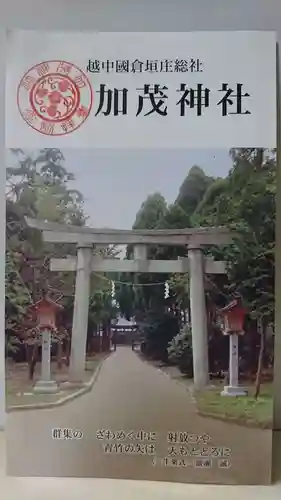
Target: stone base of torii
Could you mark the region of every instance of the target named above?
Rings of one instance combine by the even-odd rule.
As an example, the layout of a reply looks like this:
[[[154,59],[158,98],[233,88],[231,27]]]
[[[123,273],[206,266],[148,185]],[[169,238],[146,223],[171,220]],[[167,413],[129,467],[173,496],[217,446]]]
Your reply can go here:
[[[70,371],[70,381],[76,385],[83,382],[85,366],[91,272],[116,273],[120,272],[139,273],[159,273],[163,274],[178,273],[190,273],[189,288],[193,352],[194,382],[195,388],[201,389],[209,385],[208,347],[207,332],[207,320],[204,283],[204,274],[226,274],[225,263],[204,257],[202,250],[204,246],[213,245],[228,244],[232,241],[234,234],[225,228],[198,228],[175,230],[132,230],[96,229],[49,223],[32,219],[26,218],[28,226],[42,231],[44,241],[51,243],[74,243],[77,248],[77,258],[51,259],[51,271],[76,272],[74,309],[71,346]],[[188,257],[175,260],[147,260],[147,245],[178,246],[185,246],[188,251]],[[111,245],[134,245],[134,260],[106,259],[93,255],[94,245],[105,246]]]

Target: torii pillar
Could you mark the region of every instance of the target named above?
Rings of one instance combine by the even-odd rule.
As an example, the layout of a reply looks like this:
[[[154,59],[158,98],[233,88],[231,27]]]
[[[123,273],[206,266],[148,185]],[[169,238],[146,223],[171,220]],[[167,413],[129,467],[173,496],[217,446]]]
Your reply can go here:
[[[87,337],[90,288],[91,265],[92,253],[92,244],[84,244],[77,246],[77,263],[75,289],[75,294],[73,318],[71,344],[71,352],[69,372],[69,382],[82,383],[85,367],[86,347]]]
[[[202,249],[197,245],[190,244],[188,247],[188,252],[190,276],[190,286],[189,290],[190,298],[190,307],[192,335],[193,366],[194,380],[194,385],[196,389],[201,389],[205,387],[209,384],[209,370],[208,347],[207,316],[204,283],[204,259]]]

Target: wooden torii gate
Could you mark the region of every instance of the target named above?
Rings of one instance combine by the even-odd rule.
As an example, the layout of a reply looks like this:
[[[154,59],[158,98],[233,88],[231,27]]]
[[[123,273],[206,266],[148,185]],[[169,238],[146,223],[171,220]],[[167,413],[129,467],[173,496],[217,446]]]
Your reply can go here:
[[[88,227],[80,227],[46,222],[34,219],[25,218],[29,227],[42,231],[44,242],[76,244],[77,250],[77,258],[51,259],[51,271],[76,272],[76,277],[70,365],[70,381],[77,383],[82,382],[85,364],[90,286],[90,276],[92,271],[107,273],[111,272],[152,273],[190,273],[190,304],[193,350],[194,383],[196,388],[200,389],[209,384],[207,325],[207,320],[204,285],[204,274],[226,274],[225,262],[215,261],[211,258],[203,258],[202,246],[212,245],[229,244],[235,235],[226,228],[200,228],[168,230],[135,230],[95,229]],[[188,250],[188,258],[181,258],[177,260],[147,260],[147,245],[178,246],[185,246]],[[134,245],[134,260],[110,259],[92,255],[94,245]]]

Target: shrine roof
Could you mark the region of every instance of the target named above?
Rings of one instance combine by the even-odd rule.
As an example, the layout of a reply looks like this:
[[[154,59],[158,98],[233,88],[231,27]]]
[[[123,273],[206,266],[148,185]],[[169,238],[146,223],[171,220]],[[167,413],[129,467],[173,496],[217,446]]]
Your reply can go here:
[[[231,302],[224,307],[219,310],[219,313],[224,313],[230,311],[234,309],[238,306],[242,307],[241,300],[242,299],[238,298],[231,301]]]
[[[56,310],[62,310],[63,308],[63,306],[54,301],[47,296],[45,296],[45,297],[39,300],[35,303],[30,306],[29,309],[30,310],[37,310],[42,307],[47,306],[51,307]]]

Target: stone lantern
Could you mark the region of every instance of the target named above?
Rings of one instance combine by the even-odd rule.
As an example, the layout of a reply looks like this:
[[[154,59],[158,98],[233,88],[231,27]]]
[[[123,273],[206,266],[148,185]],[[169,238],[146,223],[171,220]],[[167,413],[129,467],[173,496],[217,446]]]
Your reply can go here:
[[[41,372],[41,379],[36,384],[34,388],[34,392],[39,393],[54,393],[58,391],[57,383],[51,379],[51,340],[56,331],[56,314],[64,308],[57,303],[53,301],[46,295],[43,299],[40,300],[30,307],[30,311],[35,312],[37,319],[37,330],[42,339],[42,349]]]
[[[247,391],[244,387],[239,387],[239,359],[238,344],[239,336],[244,334],[243,328],[246,310],[242,305],[239,297],[231,302],[218,312],[222,320],[222,327],[224,335],[229,336],[229,385],[224,387],[221,395],[226,396],[243,396],[247,395]]]

